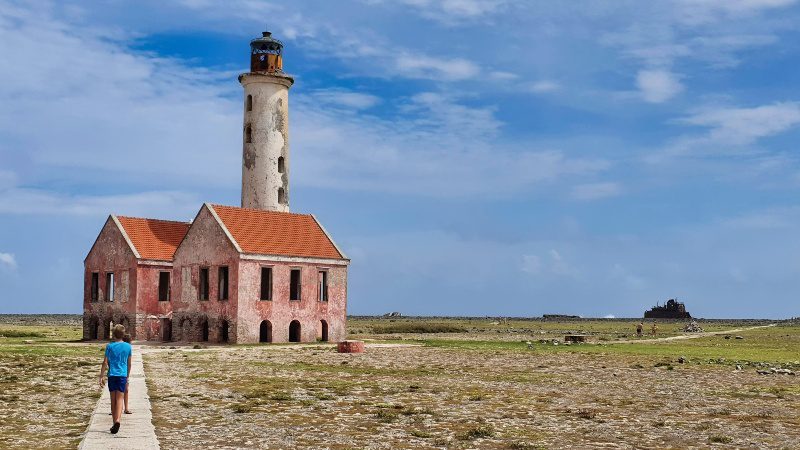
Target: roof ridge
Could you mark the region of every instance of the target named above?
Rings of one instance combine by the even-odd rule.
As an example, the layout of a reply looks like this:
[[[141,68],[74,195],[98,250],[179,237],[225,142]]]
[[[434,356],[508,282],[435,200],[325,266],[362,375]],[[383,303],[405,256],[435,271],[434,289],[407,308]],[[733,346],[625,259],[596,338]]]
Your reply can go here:
[[[128,216],[120,215],[113,215],[118,218],[146,220],[171,223],[187,224],[191,224],[191,222],[189,221],[180,221],[174,220],[162,219],[143,217]]]
[[[211,203],[212,206],[217,207],[233,208],[242,210],[269,213],[283,214],[299,216],[313,216],[313,214],[308,213],[304,213],[277,211],[267,210],[255,208],[249,208]]]

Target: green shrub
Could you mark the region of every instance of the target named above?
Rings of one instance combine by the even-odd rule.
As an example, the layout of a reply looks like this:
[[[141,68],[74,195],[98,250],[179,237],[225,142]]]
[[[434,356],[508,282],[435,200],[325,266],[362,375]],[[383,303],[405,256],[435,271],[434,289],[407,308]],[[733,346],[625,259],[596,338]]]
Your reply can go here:
[[[460,327],[455,325],[443,323],[431,323],[421,322],[417,323],[413,322],[404,322],[400,323],[392,323],[384,325],[378,325],[373,327],[373,332],[377,334],[408,333],[460,333],[467,332],[466,328]]]

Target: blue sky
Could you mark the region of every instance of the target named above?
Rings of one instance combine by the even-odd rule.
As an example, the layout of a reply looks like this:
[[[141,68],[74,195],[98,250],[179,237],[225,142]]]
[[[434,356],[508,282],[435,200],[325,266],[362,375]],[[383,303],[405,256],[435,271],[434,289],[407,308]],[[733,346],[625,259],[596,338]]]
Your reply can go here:
[[[0,313],[81,312],[82,262],[108,213],[190,221],[204,201],[238,205],[240,184],[242,91],[235,77],[248,67],[248,42],[267,26],[285,43],[285,69],[297,79],[290,96],[292,210],[316,213],[351,258],[348,311],[353,314],[492,315],[534,316],[547,313],[629,317],[676,295],[696,317],[785,317],[798,315],[800,283],[800,162],[796,147],[800,133],[800,4],[793,0],[711,0],[572,2],[497,0],[208,1],[23,2],[0,0]]]

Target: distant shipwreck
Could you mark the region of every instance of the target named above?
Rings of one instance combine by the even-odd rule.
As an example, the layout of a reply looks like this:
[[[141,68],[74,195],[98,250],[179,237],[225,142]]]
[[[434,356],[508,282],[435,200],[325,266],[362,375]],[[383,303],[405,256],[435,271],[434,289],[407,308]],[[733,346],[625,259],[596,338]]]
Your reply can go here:
[[[679,319],[688,319],[692,317],[686,310],[684,303],[679,302],[675,299],[669,299],[664,306],[657,305],[644,313],[644,318],[649,319],[647,318]]]

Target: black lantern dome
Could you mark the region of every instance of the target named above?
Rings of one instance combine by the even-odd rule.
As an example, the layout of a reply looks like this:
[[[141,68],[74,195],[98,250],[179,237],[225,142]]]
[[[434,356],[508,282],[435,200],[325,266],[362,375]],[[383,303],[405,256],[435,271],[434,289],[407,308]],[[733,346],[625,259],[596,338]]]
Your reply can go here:
[[[282,62],[283,42],[272,37],[270,31],[263,31],[261,37],[251,40],[250,46],[251,48],[251,72],[273,73],[278,72],[282,72]]]

